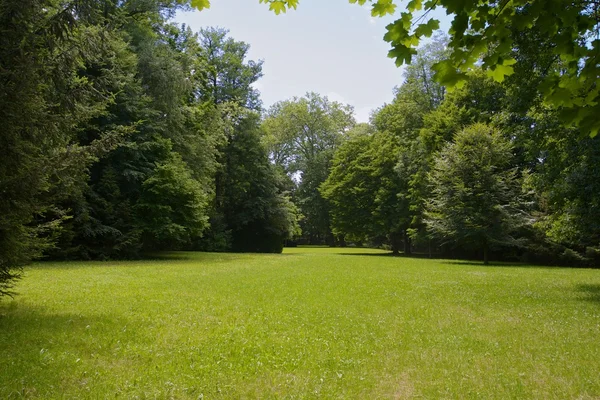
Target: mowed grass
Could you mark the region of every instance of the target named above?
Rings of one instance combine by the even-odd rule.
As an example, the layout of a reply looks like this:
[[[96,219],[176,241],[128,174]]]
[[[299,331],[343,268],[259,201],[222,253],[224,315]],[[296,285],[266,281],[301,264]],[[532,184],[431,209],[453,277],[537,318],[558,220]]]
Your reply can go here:
[[[390,399],[413,398],[488,398],[585,399],[600,398],[600,270],[501,265],[485,267],[475,263],[382,256],[377,250],[297,248],[275,255],[180,253],[155,261],[42,263],[26,268],[24,279],[18,285],[19,297],[0,301],[0,398],[171,398],[238,399],[249,398]]]

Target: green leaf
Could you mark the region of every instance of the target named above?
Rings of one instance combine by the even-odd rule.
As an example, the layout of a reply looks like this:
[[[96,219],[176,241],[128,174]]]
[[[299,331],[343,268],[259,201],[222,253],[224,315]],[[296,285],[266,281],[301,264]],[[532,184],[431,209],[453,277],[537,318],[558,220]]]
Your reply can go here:
[[[554,106],[561,107],[569,107],[573,105],[573,93],[568,89],[560,87],[556,87],[550,95],[545,98],[546,102]]]
[[[204,9],[208,9],[210,6],[210,0],[191,0],[191,7],[196,8],[196,9],[201,11]]]
[[[411,35],[401,42],[404,46],[411,48],[416,48],[418,45],[420,41],[419,36],[415,35]]]
[[[286,11],[286,4],[282,1],[274,1],[270,3],[269,8],[272,11],[277,15],[281,13],[285,13]]]
[[[487,70],[486,73],[489,77],[493,78],[495,81],[500,83],[504,81],[505,77],[514,74],[514,68],[509,65],[503,65],[499,64],[492,68]]]
[[[434,19],[430,19],[427,23],[418,25],[418,26],[415,30],[415,35],[419,37],[423,36],[427,37],[431,37],[431,36],[435,30],[439,29],[440,25],[438,20]]]
[[[383,36],[385,41],[393,44],[400,43],[406,40],[409,36],[409,31],[406,26],[406,22],[404,19],[404,12],[403,17],[386,26],[387,33]],[[410,21],[409,26],[410,28]]]
[[[583,108],[580,112],[582,116],[579,126],[583,133],[588,133],[591,138],[595,138],[598,134],[600,130],[600,123],[597,116],[600,107],[595,107]]]
[[[400,43],[394,45],[394,47],[388,52],[388,57],[392,58],[396,60],[396,66],[400,66],[404,64],[410,64],[413,55],[417,54],[416,50],[412,48],[406,46]]]
[[[457,67],[453,64],[451,60],[447,60],[436,63],[431,67],[435,72],[434,79],[439,83],[447,87],[449,91],[462,88],[465,84],[467,79],[466,73],[458,71]]]
[[[454,18],[452,22],[450,31],[452,35],[456,38],[462,38],[464,35],[464,33],[468,27],[469,18],[468,14],[464,13],[458,13]]]
[[[379,0],[375,3],[374,3],[370,14],[374,17],[382,17],[389,14],[393,15],[397,6],[393,2],[393,0]]]
[[[511,58],[503,60],[502,65],[507,66],[515,65],[517,62],[517,60],[513,58]]]
[[[418,11],[422,9],[422,0],[411,0],[407,5],[407,10],[411,12]]]

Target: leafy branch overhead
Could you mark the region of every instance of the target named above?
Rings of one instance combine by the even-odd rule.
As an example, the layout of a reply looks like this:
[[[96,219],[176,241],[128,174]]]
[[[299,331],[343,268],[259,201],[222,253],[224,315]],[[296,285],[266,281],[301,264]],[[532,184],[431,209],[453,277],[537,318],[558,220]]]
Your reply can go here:
[[[450,89],[464,85],[466,72],[479,63],[496,82],[503,82],[507,76],[512,75],[518,61],[512,55],[517,37],[528,31],[535,31],[550,39],[556,60],[561,63],[562,72],[549,74],[539,83],[546,105],[562,110],[563,122],[576,125],[593,137],[600,131],[600,88],[597,83],[600,72],[600,0],[577,1],[561,0],[410,0],[397,20],[387,26],[384,38],[391,46],[389,56],[396,60],[396,65],[410,64],[422,39],[429,37],[439,28],[439,20],[429,17],[432,11],[443,8],[452,18],[450,30],[449,57],[435,66],[436,79]],[[396,14],[398,5],[392,0],[348,0],[353,4],[370,6],[373,18]],[[291,8],[296,9],[299,0],[258,0],[277,14],[284,13]],[[192,6],[201,9],[209,6],[209,0],[192,0]]]

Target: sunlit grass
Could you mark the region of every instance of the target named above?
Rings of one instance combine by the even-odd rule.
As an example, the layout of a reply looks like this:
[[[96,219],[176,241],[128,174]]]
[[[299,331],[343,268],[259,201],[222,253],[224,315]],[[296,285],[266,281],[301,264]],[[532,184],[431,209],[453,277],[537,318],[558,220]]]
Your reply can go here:
[[[374,249],[287,248],[284,255],[252,255],[180,253],[154,261],[43,263],[27,268],[15,299],[0,301],[0,398],[214,398],[227,399],[250,398],[498,398],[598,398],[600,394],[600,270],[509,266],[484,266],[474,263],[390,257]]]

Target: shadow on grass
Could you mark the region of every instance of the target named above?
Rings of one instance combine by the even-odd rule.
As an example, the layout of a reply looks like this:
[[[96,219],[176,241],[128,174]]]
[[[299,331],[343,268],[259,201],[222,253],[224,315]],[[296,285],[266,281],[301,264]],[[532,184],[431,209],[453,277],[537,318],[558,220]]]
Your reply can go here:
[[[91,315],[55,312],[41,307],[30,306],[14,301],[1,301],[0,306],[0,378],[0,398],[15,397],[26,397],[40,393],[60,391],[61,382],[78,381],[82,379],[80,359],[89,363],[95,362],[96,355],[106,360],[114,356],[111,352],[115,348],[105,341],[105,337],[114,338],[115,343],[119,339],[126,347],[128,338],[120,331],[128,323],[124,319],[103,315]]]
[[[263,255],[286,256],[292,256],[296,254],[266,253],[244,253],[220,252],[181,251],[179,252],[147,253],[142,255],[138,258],[118,258],[103,260],[39,260],[25,267],[27,269],[31,268],[40,269],[69,269],[88,268],[96,266],[106,267],[107,266],[113,266],[121,268],[130,267],[139,267],[145,263],[160,262],[188,262],[192,261],[199,262],[229,262],[248,255]]]
[[[413,253],[409,254],[401,253],[395,255],[389,251],[388,252],[366,253],[367,252],[361,253],[358,252],[354,253],[337,253],[340,255],[370,256],[387,257],[398,258],[417,259],[440,260],[448,261],[448,256],[444,257],[439,255],[431,255],[423,253]],[[456,260],[457,263],[473,264],[482,263],[477,260],[470,261]],[[449,262],[454,262],[453,260]]]
[[[14,345],[17,352],[24,351],[29,347],[40,350],[39,346],[46,342],[51,343],[62,337],[69,343],[74,339],[85,342],[91,336],[98,334],[98,330],[124,325],[126,321],[118,318],[101,315],[89,315],[66,313],[58,313],[47,311],[41,307],[35,307],[22,304],[15,301],[2,301],[0,305],[0,353],[4,356],[9,354],[8,348]]]
[[[561,266],[529,264],[517,261],[492,261],[485,265],[483,261],[475,259],[471,260],[457,259],[451,259],[447,256],[423,254],[424,253],[414,253],[409,255],[402,253],[394,256],[392,252],[380,253],[360,253],[338,253],[339,255],[352,256],[371,256],[392,258],[399,259],[415,259],[436,261],[440,264],[444,265],[457,266],[493,267],[522,268],[539,268],[543,269],[566,268],[571,268],[569,267]]]
[[[399,257],[397,258],[403,257],[407,257],[403,255],[392,255],[394,254],[390,252],[384,253],[373,253],[361,252],[357,252],[355,253],[337,253],[338,255],[347,256],[366,256],[387,257]]]
[[[192,251],[180,251],[178,252],[152,253],[145,254],[142,260],[149,261],[185,261],[196,260],[196,261],[221,259],[225,257],[229,261],[234,260],[240,256],[255,255],[263,255],[286,256],[294,255],[295,254],[275,253],[260,253],[238,252],[214,252]]]
[[[550,267],[543,266],[529,265],[524,263],[516,262],[498,262],[494,261],[490,262],[486,265],[483,261],[475,260],[450,260],[446,259],[441,263],[447,265],[472,266],[497,267],[532,267],[532,268],[536,267],[541,268],[548,268]]]
[[[146,253],[142,255],[141,260],[150,261],[158,261],[191,260],[198,258],[197,254],[201,252],[182,251],[180,252],[164,252],[150,253]],[[216,253],[203,253],[201,254],[218,254]]]
[[[448,257],[445,257],[437,255],[431,255],[420,253],[414,253],[410,254],[400,253],[395,255],[391,252],[367,253],[360,253],[338,253],[341,255],[368,256],[388,257],[402,259],[402,258],[411,259],[442,260],[447,263],[454,263],[462,265],[475,265],[482,264],[484,263],[477,260],[468,261],[464,260],[448,260]],[[490,265],[494,265],[491,262]]]
[[[541,269],[546,269],[550,270],[567,268],[572,269],[580,269],[583,267],[579,267],[560,265],[554,265],[532,264],[519,261],[493,261],[486,265],[482,261],[478,260],[450,260],[448,258],[442,259],[441,264],[449,265],[466,266],[494,267],[513,268]]]
[[[594,302],[600,304],[600,284],[586,284],[582,285],[578,285],[577,289],[583,296],[583,300]]]

